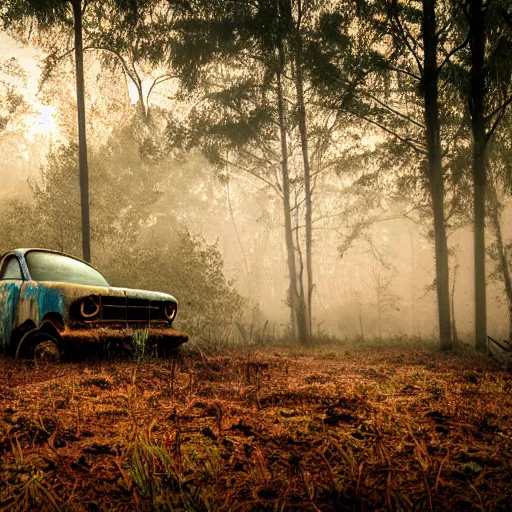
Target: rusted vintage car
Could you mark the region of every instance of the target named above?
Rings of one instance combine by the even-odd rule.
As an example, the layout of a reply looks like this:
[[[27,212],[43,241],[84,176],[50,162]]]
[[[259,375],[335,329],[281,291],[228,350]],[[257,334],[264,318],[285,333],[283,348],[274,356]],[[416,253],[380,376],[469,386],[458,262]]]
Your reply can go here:
[[[85,345],[101,347],[116,345],[133,348],[133,339],[142,340],[158,348],[159,353],[163,354],[188,340],[187,335],[171,327],[177,313],[177,301],[172,295],[157,292],[111,287],[99,271],[84,261],[59,252],[41,249],[15,249],[0,256],[0,343],[4,353],[17,357],[41,357],[48,352],[57,358]]]

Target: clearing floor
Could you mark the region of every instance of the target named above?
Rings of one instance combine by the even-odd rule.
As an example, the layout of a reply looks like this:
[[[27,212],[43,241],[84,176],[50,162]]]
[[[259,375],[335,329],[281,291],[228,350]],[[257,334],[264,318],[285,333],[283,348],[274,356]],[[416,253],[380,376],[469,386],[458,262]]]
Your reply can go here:
[[[102,360],[80,362],[36,364],[0,358],[0,510],[123,511],[127,510],[240,511],[259,510],[346,511],[401,510],[510,510],[512,506],[512,372],[504,366],[478,354],[448,354],[425,350],[388,349],[359,351],[328,349],[310,351],[288,349],[240,350],[210,355],[200,351],[184,351],[179,359],[142,361]]]

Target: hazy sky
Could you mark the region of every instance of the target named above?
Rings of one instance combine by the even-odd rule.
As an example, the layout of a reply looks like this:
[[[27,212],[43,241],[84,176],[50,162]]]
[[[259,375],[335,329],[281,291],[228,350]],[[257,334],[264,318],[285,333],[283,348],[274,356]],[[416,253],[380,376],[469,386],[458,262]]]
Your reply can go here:
[[[15,41],[6,34],[0,31],[0,66],[13,58],[26,74],[26,80],[14,80],[0,69],[0,80],[13,85],[18,93],[22,94],[29,107],[28,111],[22,115],[16,117],[16,122],[8,125],[5,131],[0,134],[3,143],[13,150],[5,151],[0,166],[0,193],[19,191],[25,188],[27,176],[39,172],[40,165],[49,141],[57,135],[57,128],[55,120],[56,107],[42,102],[38,93],[41,70],[39,65],[44,55],[40,50],[23,46]]]

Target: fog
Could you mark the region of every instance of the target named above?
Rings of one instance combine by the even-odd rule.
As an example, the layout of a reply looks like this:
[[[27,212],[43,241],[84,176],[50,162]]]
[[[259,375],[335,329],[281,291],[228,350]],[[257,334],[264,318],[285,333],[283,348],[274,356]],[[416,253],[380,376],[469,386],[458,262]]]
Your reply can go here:
[[[280,157],[258,156],[260,168],[251,166],[246,154],[267,143],[276,151],[280,148],[275,133],[252,146],[237,142],[211,157],[209,141],[194,146],[179,142],[192,113],[202,104],[201,93],[181,88],[178,78],[155,83],[167,70],[160,65],[143,62],[137,67],[144,101],[143,117],[137,89],[120,66],[97,51],[86,51],[85,74],[87,132],[89,156],[92,263],[114,281],[131,286],[149,285],[177,295],[185,310],[192,305],[187,318],[200,313],[194,306],[200,296],[211,304],[216,302],[214,286],[203,290],[200,273],[196,281],[174,275],[159,281],[157,273],[167,265],[186,273],[187,261],[177,261],[179,237],[183,232],[218,252],[221,272],[225,279],[221,286],[236,291],[245,301],[228,321],[248,326],[270,325],[268,332],[283,334],[290,331],[289,277],[279,176]],[[417,173],[419,155],[390,155],[388,149],[396,140],[374,125],[347,116],[323,141],[311,135],[313,182],[311,330],[313,337],[352,340],[438,339],[434,242],[431,213]],[[2,252],[17,246],[42,245],[80,256],[78,161],[77,157],[76,99],[73,55],[55,63],[51,73],[45,75],[50,43],[41,37],[17,38],[2,31],[0,35],[0,87],[2,113],[0,180],[2,215],[0,242]],[[458,338],[469,345],[474,343],[474,273],[470,199],[459,200],[458,209],[447,222],[451,309]],[[506,297],[495,259],[487,258],[487,333],[507,338],[509,326]],[[296,128],[289,133],[290,184],[297,245],[304,244],[304,187],[300,177],[301,166],[300,137]],[[129,254],[133,265],[145,265],[145,256],[160,247],[168,251],[151,269],[151,277],[142,275],[144,270],[121,269],[124,255]],[[314,105],[309,112],[312,134],[331,123],[331,114]],[[502,223],[505,244],[511,243],[510,198],[503,197]],[[217,75],[236,80],[246,72],[237,63],[230,72],[223,68]],[[201,123],[208,123],[219,113],[205,103]],[[447,179],[447,212],[459,192],[452,193]],[[489,249],[495,242],[493,230],[488,225],[486,243]],[[406,190],[400,180],[411,171],[409,186]],[[295,253],[297,263],[306,258],[304,250]],[[16,94],[19,101],[13,105],[11,94]],[[467,163],[464,172],[471,173]]]

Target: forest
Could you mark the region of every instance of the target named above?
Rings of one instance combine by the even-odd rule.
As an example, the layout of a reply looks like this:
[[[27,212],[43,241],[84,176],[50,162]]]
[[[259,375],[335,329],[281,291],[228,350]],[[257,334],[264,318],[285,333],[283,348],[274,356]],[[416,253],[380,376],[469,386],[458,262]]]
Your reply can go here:
[[[112,286],[171,293],[179,302],[175,325],[191,338],[171,358],[160,358],[143,346],[126,353],[53,362],[0,356],[0,510],[174,510],[178,511],[255,510],[511,510],[512,497],[512,3],[501,0],[1,0],[0,15],[0,254],[21,247],[57,250],[93,264]]]

